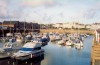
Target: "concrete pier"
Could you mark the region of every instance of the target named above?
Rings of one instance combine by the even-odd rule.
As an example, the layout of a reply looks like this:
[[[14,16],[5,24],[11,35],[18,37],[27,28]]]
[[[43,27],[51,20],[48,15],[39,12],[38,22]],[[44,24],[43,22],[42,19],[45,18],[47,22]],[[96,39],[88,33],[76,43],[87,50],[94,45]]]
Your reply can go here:
[[[100,65],[100,44],[94,44],[92,48],[91,58],[91,62],[92,64],[90,65]]]

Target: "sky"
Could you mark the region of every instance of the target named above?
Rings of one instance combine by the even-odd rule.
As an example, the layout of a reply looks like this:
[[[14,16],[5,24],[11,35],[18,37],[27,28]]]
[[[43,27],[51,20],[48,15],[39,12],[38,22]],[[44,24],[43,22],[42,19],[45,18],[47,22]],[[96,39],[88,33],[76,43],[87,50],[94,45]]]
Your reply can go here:
[[[0,21],[9,20],[27,21],[28,22],[43,23],[59,23],[74,22],[74,21],[76,22],[87,23],[85,24],[89,23],[93,23],[96,22],[100,23],[100,0],[0,0]]]

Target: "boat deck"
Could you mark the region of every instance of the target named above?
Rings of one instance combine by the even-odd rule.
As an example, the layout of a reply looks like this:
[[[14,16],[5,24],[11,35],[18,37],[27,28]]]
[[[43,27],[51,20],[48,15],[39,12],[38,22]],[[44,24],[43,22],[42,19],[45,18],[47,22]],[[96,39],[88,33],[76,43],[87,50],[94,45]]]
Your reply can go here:
[[[1,60],[5,59],[10,58],[10,57],[11,56],[6,53],[0,53],[0,60]]]
[[[96,44],[92,47],[91,60],[92,64],[90,65],[100,65],[100,44]]]

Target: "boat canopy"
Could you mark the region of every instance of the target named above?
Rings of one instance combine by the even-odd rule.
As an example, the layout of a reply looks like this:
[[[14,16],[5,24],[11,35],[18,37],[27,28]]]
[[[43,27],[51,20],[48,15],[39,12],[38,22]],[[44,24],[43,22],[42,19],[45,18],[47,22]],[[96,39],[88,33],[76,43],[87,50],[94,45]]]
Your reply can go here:
[[[7,33],[6,36],[9,36],[7,37],[12,36],[14,35],[11,33]]]
[[[49,40],[47,38],[43,38],[39,40],[42,42],[45,42]]]
[[[27,43],[22,47],[25,48],[34,48],[41,47],[41,45],[42,44],[33,42],[29,42]]]

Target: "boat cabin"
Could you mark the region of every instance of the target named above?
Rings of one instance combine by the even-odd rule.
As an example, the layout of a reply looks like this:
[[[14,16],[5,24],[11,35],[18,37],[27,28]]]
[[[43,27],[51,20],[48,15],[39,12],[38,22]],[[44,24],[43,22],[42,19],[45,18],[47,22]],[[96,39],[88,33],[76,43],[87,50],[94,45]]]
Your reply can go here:
[[[29,42],[27,43],[19,50],[24,51],[30,51],[31,52],[35,50],[40,50],[41,48],[41,44],[34,42]]]

